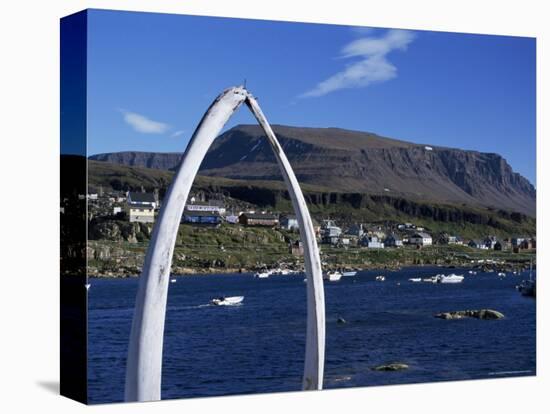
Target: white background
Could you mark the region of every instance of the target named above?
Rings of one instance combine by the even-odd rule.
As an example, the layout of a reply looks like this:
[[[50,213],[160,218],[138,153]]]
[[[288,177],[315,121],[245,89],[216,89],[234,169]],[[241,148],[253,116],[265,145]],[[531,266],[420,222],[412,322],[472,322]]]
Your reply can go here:
[[[544,8],[545,1],[436,1],[414,0],[373,2],[340,0],[328,2],[236,0],[218,1],[199,0],[187,1],[86,1],[82,0],[42,1],[2,1],[0,16],[0,267],[0,404],[2,412],[93,412],[212,412],[291,412],[298,409],[316,409],[322,412],[351,412],[494,413],[549,412],[549,392],[548,307],[545,303],[548,262],[545,238],[550,235],[544,213],[545,188],[547,168],[542,161],[545,151],[543,140],[548,131],[548,117],[549,36],[550,14]],[[58,289],[58,237],[59,65],[59,18],[87,7],[166,12],[237,17],[334,23],[387,27],[533,36],[537,37],[538,99],[538,150],[537,155],[539,296],[538,301],[538,376],[534,378],[490,380],[399,386],[375,387],[349,390],[169,401],[158,403],[105,405],[88,408],[57,395],[59,358]]]

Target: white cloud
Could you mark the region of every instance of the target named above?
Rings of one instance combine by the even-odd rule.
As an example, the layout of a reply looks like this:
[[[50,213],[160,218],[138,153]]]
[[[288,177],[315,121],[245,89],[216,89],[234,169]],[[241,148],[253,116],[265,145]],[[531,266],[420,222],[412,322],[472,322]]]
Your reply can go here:
[[[119,110],[122,112],[125,122],[129,125],[136,131],[141,133],[150,134],[162,134],[168,131],[170,127],[168,124],[152,120],[143,115],[128,111],[124,110]]]
[[[341,54],[342,58],[362,57],[362,59],[349,65],[343,70],[321,82],[317,86],[301,95],[301,97],[315,97],[322,96],[341,89],[365,87],[375,82],[383,82],[397,77],[397,69],[392,63],[387,60],[387,55],[394,50],[406,50],[407,46],[414,40],[415,34],[409,31],[392,29],[387,31],[383,36],[377,38],[371,37],[365,37],[355,40],[343,47]]]
[[[183,130],[178,130],[174,132],[169,136],[173,138],[178,137],[185,133],[187,131]]]

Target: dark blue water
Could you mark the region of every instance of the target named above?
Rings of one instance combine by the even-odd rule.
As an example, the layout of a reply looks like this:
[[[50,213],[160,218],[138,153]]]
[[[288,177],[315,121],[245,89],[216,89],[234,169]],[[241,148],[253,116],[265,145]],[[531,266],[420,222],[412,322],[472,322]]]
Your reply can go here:
[[[459,284],[412,283],[406,280],[411,277],[425,277],[440,273],[441,269],[411,268],[396,272],[385,272],[386,282],[375,282],[374,277],[381,272],[363,272],[354,277],[345,277],[339,282],[325,283],[327,334],[324,387],[331,388],[451,380],[490,378],[536,374],[535,300],[521,296],[514,288],[526,275],[499,278],[493,273],[470,276],[465,271],[465,281]],[[300,390],[304,361],[306,319],[306,286],[301,276],[281,276],[255,280],[251,275],[177,276],[177,283],[170,283],[165,333],[162,392],[162,399],[173,398]],[[89,294],[89,396],[92,403],[123,401],[126,352],[138,279],[93,279]],[[472,319],[444,320],[433,318],[438,311],[491,308],[505,313],[506,319],[490,321]],[[222,296],[245,295],[242,306],[220,307],[207,305],[211,298]],[[390,362],[403,362],[410,366],[409,370],[394,372],[374,372],[371,367]],[[338,317],[342,317],[349,323],[337,324]]]

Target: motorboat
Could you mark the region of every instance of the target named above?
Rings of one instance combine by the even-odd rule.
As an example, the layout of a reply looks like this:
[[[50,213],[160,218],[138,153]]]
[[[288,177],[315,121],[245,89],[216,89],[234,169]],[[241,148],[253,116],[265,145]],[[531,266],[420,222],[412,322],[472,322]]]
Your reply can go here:
[[[378,281],[385,281],[385,276],[381,275],[377,275],[379,276],[376,276],[375,280]]]
[[[447,284],[454,283],[460,283],[464,280],[464,276],[463,275],[459,275],[453,274],[448,275],[438,274],[440,275],[436,275],[436,279],[437,283],[449,283]]]
[[[342,277],[342,273],[338,271],[330,271],[323,275],[323,279],[332,282],[339,281]]]
[[[288,269],[284,269],[278,268],[270,271],[270,275],[276,275],[278,276],[283,275],[288,275],[292,272]]]
[[[433,277],[428,278],[424,278],[423,277],[422,282],[432,283],[436,283],[437,282],[437,278],[435,276]]]
[[[420,282],[423,280],[420,278],[409,278],[408,280],[412,282]]]
[[[230,306],[239,304],[243,301],[244,297],[244,296],[223,297],[223,296],[218,298],[212,299],[211,303],[218,306]]]
[[[498,277],[506,277],[506,273],[502,272],[500,272],[496,275],[498,275]]]
[[[174,278],[173,278],[169,281],[172,283],[176,283],[176,279]]]
[[[477,275],[477,271],[471,270],[470,269],[468,273],[471,275]]]
[[[346,271],[341,274],[345,277],[351,277],[356,276],[357,272],[358,271]]]
[[[272,273],[272,271],[268,270],[264,270],[262,271],[256,272],[254,275],[254,277],[259,278],[268,278]]]

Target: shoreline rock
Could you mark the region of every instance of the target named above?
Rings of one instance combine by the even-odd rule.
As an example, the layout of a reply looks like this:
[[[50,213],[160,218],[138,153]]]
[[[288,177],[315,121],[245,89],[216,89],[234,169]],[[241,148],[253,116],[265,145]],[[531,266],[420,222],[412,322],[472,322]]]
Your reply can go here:
[[[466,310],[460,311],[444,312],[434,315],[436,318],[448,320],[454,320],[468,318],[472,318],[484,320],[494,320],[501,319],[505,317],[502,313],[492,309],[483,309],[479,310]]]
[[[393,362],[395,363],[383,364],[372,368],[372,370],[379,371],[397,371],[409,369],[409,365],[403,363]]]

